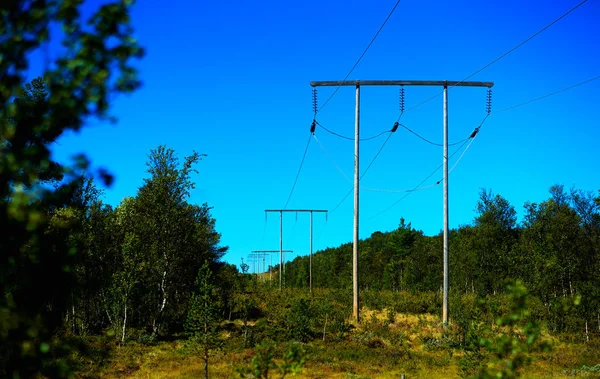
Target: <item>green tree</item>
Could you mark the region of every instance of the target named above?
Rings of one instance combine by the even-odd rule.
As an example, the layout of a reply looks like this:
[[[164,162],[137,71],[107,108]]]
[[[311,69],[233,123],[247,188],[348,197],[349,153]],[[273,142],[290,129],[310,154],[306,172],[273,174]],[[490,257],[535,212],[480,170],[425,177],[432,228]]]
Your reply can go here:
[[[90,117],[107,118],[109,108],[109,98],[112,94],[134,91],[139,85],[131,60],[144,54],[132,35],[129,19],[130,1],[109,2],[98,7],[87,20],[81,16],[82,1],[58,0],[14,0],[0,2],[0,78],[0,222],[4,234],[11,237],[0,239],[0,376],[29,377],[39,373],[53,377],[67,375],[68,367],[62,358],[65,352],[63,341],[55,338],[67,308],[72,279],[72,269],[77,253],[68,243],[69,227],[49,230],[50,213],[67,205],[76,190],[78,174],[88,166],[87,161],[83,155],[71,166],[59,168],[51,162],[49,144],[57,140],[65,131],[81,129]],[[50,25],[63,30],[59,37],[51,40],[61,43],[61,49],[42,75],[45,85],[44,101],[35,92],[42,89],[40,81],[24,86],[29,67],[28,60],[45,43],[50,43]],[[44,185],[48,180],[63,177],[55,187]],[[110,179],[105,171],[99,171],[105,179]]]
[[[526,211],[521,242],[522,255],[526,257],[527,267],[528,272],[527,283],[533,294],[540,298],[546,306],[547,313],[550,320],[549,327],[556,330],[564,330],[566,323],[563,311],[563,302],[565,298],[576,295],[582,272],[587,272],[586,268],[582,266],[580,218],[569,203],[569,197],[563,190],[563,186],[554,186],[550,188],[551,198],[539,204],[529,203],[525,204]]]
[[[503,280],[515,272],[508,267],[514,269],[519,267],[518,256],[514,254],[514,247],[518,239],[518,231],[516,221],[516,211],[505,198],[499,195],[495,195],[490,191],[482,189],[480,193],[480,199],[477,205],[477,216],[475,220],[475,233],[474,248],[476,253],[478,266],[476,284],[478,291],[481,295],[496,294],[503,290]]]
[[[206,204],[199,206],[187,203],[194,184],[190,176],[196,171],[193,167],[203,156],[197,153],[185,158],[181,168],[174,150],[161,146],[151,150],[147,164],[150,178],[144,180],[144,184],[138,191],[136,198],[137,230],[142,242],[142,249],[147,255],[149,266],[149,274],[146,285],[150,291],[147,311],[153,332],[158,334],[164,324],[175,322],[183,324],[188,307],[178,307],[177,304],[188,304],[193,287],[196,274],[204,261],[217,262],[227,249],[219,246],[220,236],[215,230],[215,221],[210,215],[210,209]]]
[[[255,348],[255,354],[250,363],[250,367],[238,367],[237,371],[241,379],[248,378],[268,379],[270,374],[274,370],[278,370],[280,374],[280,379],[284,378],[289,374],[294,374],[299,372],[304,364],[306,355],[304,350],[299,344],[291,344],[288,348],[287,352],[284,354],[282,362],[278,363],[275,358],[276,345],[270,341],[265,341]]]
[[[218,298],[215,285],[212,282],[212,274],[209,268],[208,261],[198,270],[198,274],[195,285],[197,290],[192,294],[190,309],[187,315],[186,331],[193,346],[199,348],[204,364],[204,377],[208,379],[209,375],[209,359],[212,351],[221,348],[223,342],[220,338],[218,328],[220,320],[219,315],[219,310],[217,306]]]

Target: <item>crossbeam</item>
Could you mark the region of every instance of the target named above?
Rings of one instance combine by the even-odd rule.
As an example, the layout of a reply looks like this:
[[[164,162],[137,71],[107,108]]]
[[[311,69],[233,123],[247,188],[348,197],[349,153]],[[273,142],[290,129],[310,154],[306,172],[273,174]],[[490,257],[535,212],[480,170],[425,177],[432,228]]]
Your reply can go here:
[[[495,84],[492,82],[466,81],[451,81],[443,80],[445,81],[425,80],[352,80],[350,81],[311,81],[310,84],[312,87],[327,86],[337,86],[335,87],[344,86],[434,86],[453,87],[457,86],[472,87],[486,87],[491,88]]]

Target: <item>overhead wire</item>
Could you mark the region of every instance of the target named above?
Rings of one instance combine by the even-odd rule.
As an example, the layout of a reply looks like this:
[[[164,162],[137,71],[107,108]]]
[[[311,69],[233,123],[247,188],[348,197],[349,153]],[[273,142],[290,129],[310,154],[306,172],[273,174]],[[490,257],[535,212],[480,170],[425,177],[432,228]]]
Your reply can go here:
[[[373,219],[386,212],[392,208],[414,192],[431,188],[436,186],[440,184],[443,179],[441,179],[434,184],[425,187],[421,187],[423,183],[430,179],[433,175],[443,167],[442,163],[418,184],[410,190],[405,190],[406,194],[398,200],[383,210],[368,219]],[[489,114],[483,118],[478,127],[474,130],[469,138],[462,143],[448,158],[449,160],[460,151],[468,143],[470,138],[472,140],[449,172],[449,173],[455,168],[457,164],[462,158],[478,134],[480,129],[488,118]]]
[[[594,81],[600,79],[600,75],[599,75],[572,85],[549,93],[524,102],[507,107],[491,113],[492,114],[504,112],[522,106],[532,103],[563,92]],[[425,182],[444,165],[441,165],[422,181],[411,191],[387,208],[373,216],[369,219],[372,219],[384,213],[396,205],[403,200],[413,192],[418,189],[425,189],[439,184],[441,181],[436,182],[434,185],[427,187],[419,187]],[[480,129],[490,115],[489,113],[481,122],[479,126],[467,140],[465,143],[470,139],[471,140],[465,149],[449,171],[450,174],[462,159],[474,141]],[[449,158],[449,159],[462,149],[464,142]]]
[[[345,77],[340,85],[338,85],[332,93],[318,110],[319,112],[324,108],[337,92],[343,83],[347,81],[348,78],[352,73],[362,59],[365,55],[380,33],[383,29],[386,24],[391,17],[401,1],[402,0],[397,0],[394,6],[378,30],[365,49],[359,57]]]
[[[348,140],[353,141],[356,139],[353,137],[346,136],[333,131],[327,128],[315,120],[316,125],[317,125],[324,130],[329,133],[340,138]],[[386,130],[379,133],[369,137],[363,138],[359,138],[360,141],[366,141],[374,139],[383,135],[386,133],[390,132],[390,130]]]
[[[292,188],[283,209],[286,209],[293,194],[296,185],[307,154],[308,149],[311,141],[311,137],[310,134],[303,154],[303,155],[302,159],[295,178]]]
[[[532,35],[517,45],[482,67],[452,86],[453,87],[467,80],[488,68],[516,50],[524,45],[555,24],[588,1],[584,0],[579,3]],[[540,100],[593,81],[599,79],[600,75],[595,77],[562,89],[534,99],[499,110],[493,113],[498,113],[506,111]],[[469,144],[449,171],[451,173],[469,149],[476,137],[479,130],[489,115],[489,113],[469,138],[449,145],[450,146],[462,144],[448,159],[452,157],[471,139]],[[414,192],[418,190],[429,188],[438,185],[440,180],[433,185],[425,187],[419,187],[444,165],[441,165],[404,196],[389,207],[371,217],[371,219],[376,217],[390,209]],[[398,5],[400,1],[399,0],[394,7],[373,39],[341,83],[344,83],[358,64]],[[391,133],[386,139],[378,152],[365,171],[360,177],[364,176],[391,136]],[[412,110],[430,101],[444,92],[441,92],[427,99],[408,109]],[[410,132],[427,142],[433,145],[439,146],[442,144],[437,144],[424,138],[404,125],[401,125]],[[319,111],[329,102],[342,85],[340,84],[318,110]],[[352,188],[333,209],[330,213],[337,209],[349,195],[352,191]],[[332,161],[347,180],[350,180],[333,160]],[[325,147],[315,138],[325,153]],[[347,139],[350,138],[334,133],[340,137]],[[371,138],[375,138],[384,133],[383,132]],[[401,114],[397,120],[400,121]],[[330,131],[323,127],[324,130]],[[323,232],[324,228],[320,231]]]
[[[390,193],[401,193],[412,192],[416,189],[380,189],[363,186],[359,185],[359,189],[371,192]],[[334,165],[342,174],[347,181],[353,184],[352,180],[349,177],[340,167],[337,163],[329,154],[322,143],[317,140],[317,141],[325,153]],[[391,136],[391,132],[390,134],[373,158],[365,171],[360,175],[359,181],[366,173],[380,154],[383,148]],[[465,145],[468,140],[473,138],[477,134],[480,127],[488,116],[487,116],[473,132],[471,132],[470,136],[458,143],[452,144],[455,145],[462,143],[461,148]],[[353,189],[351,188],[342,199],[334,208],[330,210],[330,214],[334,212],[345,200],[349,196]]]
[[[530,100],[504,108],[494,112],[495,113],[499,113],[503,112],[535,102],[546,98],[560,93],[577,87],[599,79],[600,79],[600,75],[599,75],[570,86],[561,89]]]
[[[479,69],[469,75],[460,81],[449,87],[449,89],[469,79],[479,73],[483,71],[507,56],[527,43],[552,26],[574,11],[589,0],[584,0],[579,3],[545,26],[518,44],[493,60]],[[438,93],[433,96],[428,98],[414,106],[410,107],[407,111],[414,109],[428,102],[441,95],[443,91]]]
[[[329,154],[327,150],[324,146],[318,139],[315,134],[312,134],[312,136],[319,145],[324,153],[330,160],[332,163],[336,168],[348,182],[353,183],[352,181],[340,167],[330,154]]]
[[[381,146],[370,162],[365,170],[364,170],[359,179],[360,181],[364,177],[375,161],[389,140],[393,134],[394,133],[390,133]],[[354,188],[350,188],[350,189],[346,194],[330,212],[329,210],[329,214],[333,213],[346,199],[352,192]]]
[[[434,184],[426,187],[421,187],[421,185],[431,178],[433,175],[443,167],[443,163],[435,169],[426,177],[414,187],[410,190],[407,190],[406,194],[398,200],[383,210],[373,216],[370,217],[369,220],[373,219],[386,212],[395,206],[407,197],[414,192],[431,188],[439,185],[440,181],[438,181]],[[449,159],[457,153],[468,141],[465,141],[454,153],[450,155]]]
[[[393,134],[395,133],[399,124],[398,122],[403,114],[403,109],[401,106],[401,111],[399,116],[397,120],[393,126],[391,130],[387,131],[389,134],[380,147],[370,162],[367,167],[360,176],[359,179],[360,181],[363,178],[372,166]],[[346,194],[337,204],[337,205],[330,210],[328,214],[330,215],[338,209],[339,207],[353,191],[353,186]],[[327,225],[327,223],[325,223],[318,234],[317,241],[319,240],[321,236]]]
[[[445,146],[442,144],[433,142],[415,132],[414,131],[403,124],[399,124],[401,126],[409,132],[416,136],[422,140],[432,145],[441,147]],[[448,146],[453,146],[458,145],[469,139],[469,137],[466,138],[460,141],[448,144]]]

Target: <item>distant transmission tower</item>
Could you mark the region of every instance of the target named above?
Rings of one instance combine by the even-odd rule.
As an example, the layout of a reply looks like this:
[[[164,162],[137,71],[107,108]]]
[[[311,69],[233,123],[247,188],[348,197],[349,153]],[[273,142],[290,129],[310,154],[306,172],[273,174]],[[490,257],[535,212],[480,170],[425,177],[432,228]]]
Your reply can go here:
[[[327,210],[307,209],[293,209],[289,210],[283,209],[272,209],[270,210],[265,210],[266,213],[271,213],[275,212],[280,214],[280,260],[279,273],[280,291],[283,287],[283,241],[282,237],[283,225],[283,213],[287,212],[304,213],[310,213],[310,250],[309,257],[310,255],[309,272],[309,287],[312,292],[312,263],[313,241],[313,213],[327,213]]]

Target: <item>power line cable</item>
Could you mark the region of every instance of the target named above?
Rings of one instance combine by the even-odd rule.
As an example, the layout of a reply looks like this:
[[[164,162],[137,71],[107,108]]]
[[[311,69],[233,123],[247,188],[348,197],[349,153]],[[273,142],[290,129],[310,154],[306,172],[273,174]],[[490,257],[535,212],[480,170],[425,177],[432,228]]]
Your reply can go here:
[[[424,189],[432,188],[438,185],[442,181],[438,181],[434,184],[426,187],[422,187],[420,186],[429,179],[438,171],[443,167],[443,163],[435,169],[426,177],[418,184],[411,190],[408,190],[406,194],[388,207],[368,219],[373,219],[386,212],[392,208],[414,192]],[[449,158],[456,154],[468,141],[465,141]]]
[[[441,147],[445,146],[442,144],[433,142],[415,132],[414,131],[403,124],[399,124],[401,126],[409,132],[416,136],[422,140],[432,145]],[[453,146],[458,145],[464,142],[470,138],[471,137],[468,137],[460,141],[448,144],[448,146]]]
[[[475,141],[476,135],[471,139],[471,140],[465,149],[454,164],[450,169],[448,173],[449,174],[451,173],[458,164],[469,149],[473,142]]]
[[[420,187],[424,183],[443,167],[443,163],[434,170],[424,179],[411,190],[408,190],[406,194],[388,207],[368,219],[373,219],[386,212],[392,208],[414,192],[426,189],[431,188],[438,185],[444,179],[441,179],[434,184],[426,187]],[[473,131],[468,139],[463,142],[461,146],[456,149],[449,157],[448,159],[450,159],[460,151],[467,143],[470,138],[472,140],[449,172],[451,172],[456,166],[456,165],[462,158],[478,134],[480,129],[488,118],[489,114],[483,118],[478,127]]]
[[[499,56],[498,57],[482,67],[455,84],[449,88],[453,87],[469,79],[479,73],[483,71],[507,56],[524,45],[555,24],[574,11],[589,0],[583,0],[575,6],[570,9],[554,20],[517,45],[512,48]],[[437,97],[443,93],[442,91],[410,108],[406,110],[408,111],[414,109],[432,100]]]
[[[345,77],[340,85],[336,87],[332,94],[330,95],[324,103],[318,110],[318,112],[322,110],[333,97],[337,92],[341,86],[348,78],[354,70],[365,55],[380,33],[396,9],[399,4],[401,0],[397,0],[394,6],[378,30],[365,49]]]
[[[560,93],[577,87],[590,82],[600,79],[600,75],[595,77],[594,77],[578,83],[561,89],[547,94],[521,103],[504,108],[494,112],[495,113],[499,113],[503,112],[535,102],[546,98]]]
[[[358,188],[369,192],[390,193],[404,193],[417,191],[414,189],[380,189],[363,186],[362,185]],[[472,132],[471,132],[470,136],[458,143],[454,143],[453,146],[462,143],[461,149],[465,145],[468,140],[473,138],[478,133],[479,129],[488,116],[486,116],[477,128]],[[384,143],[380,148],[365,171],[361,176],[360,179],[364,176],[376,159],[389,139],[389,136]],[[334,212],[345,200],[352,192],[353,188],[351,188],[337,205],[330,210],[330,214]],[[350,182],[349,177],[343,173],[335,161],[330,157],[335,166],[340,170],[346,179]],[[431,186],[422,188],[416,190],[421,190],[436,186],[434,185]]]
[[[340,138],[352,141],[356,140],[355,139],[354,137],[351,137],[340,134],[329,129],[324,126],[317,121],[315,121],[317,125],[327,132],[331,134]],[[366,141],[374,139],[381,136],[386,133],[390,132],[390,130],[386,130],[379,133],[369,137],[363,138],[359,138],[360,141]]]
[[[398,122],[402,114],[401,113],[393,128],[388,132],[390,132],[388,136],[378,150],[365,170],[364,170],[359,179],[360,181],[363,178],[372,166],[395,131],[397,130]],[[330,216],[347,198],[353,191],[353,186],[346,194],[338,203],[334,208],[329,211]],[[319,241],[322,234],[327,226],[327,221],[321,229],[318,234],[316,241]]]
[[[293,194],[296,185],[307,154],[308,149],[311,141],[311,137],[312,133],[309,136],[300,165],[297,172],[292,188],[283,209],[286,209]]]
[[[330,156],[328,152],[324,146],[313,133],[312,136],[315,140],[318,143],[325,154],[336,168],[344,177],[348,182],[353,183],[352,181],[346,174],[339,166],[335,160]]]
[[[361,175],[359,179],[360,181],[364,177],[375,161],[389,140],[393,134],[394,133],[390,133],[381,146],[365,170]],[[353,190],[353,186],[346,194],[338,203],[335,207],[333,207],[329,214],[333,213],[346,199],[352,192]]]
[[[538,101],[543,99],[563,92],[591,82],[600,79],[600,75],[599,75],[575,84],[527,101],[514,105],[510,106],[494,112],[493,114],[503,112]],[[488,113],[469,138],[471,141],[449,171],[449,173],[452,172],[457,165],[469,149],[471,145],[474,141],[480,129],[490,115]],[[415,191],[411,191],[387,208],[373,216],[369,219],[372,219],[386,212]],[[440,165],[436,170],[414,188],[417,189],[436,172],[444,165]],[[450,157],[450,158],[458,152],[464,145],[464,144],[456,150]],[[584,1],[571,10],[573,10],[585,2]],[[442,181],[438,181],[435,185],[437,185]]]

